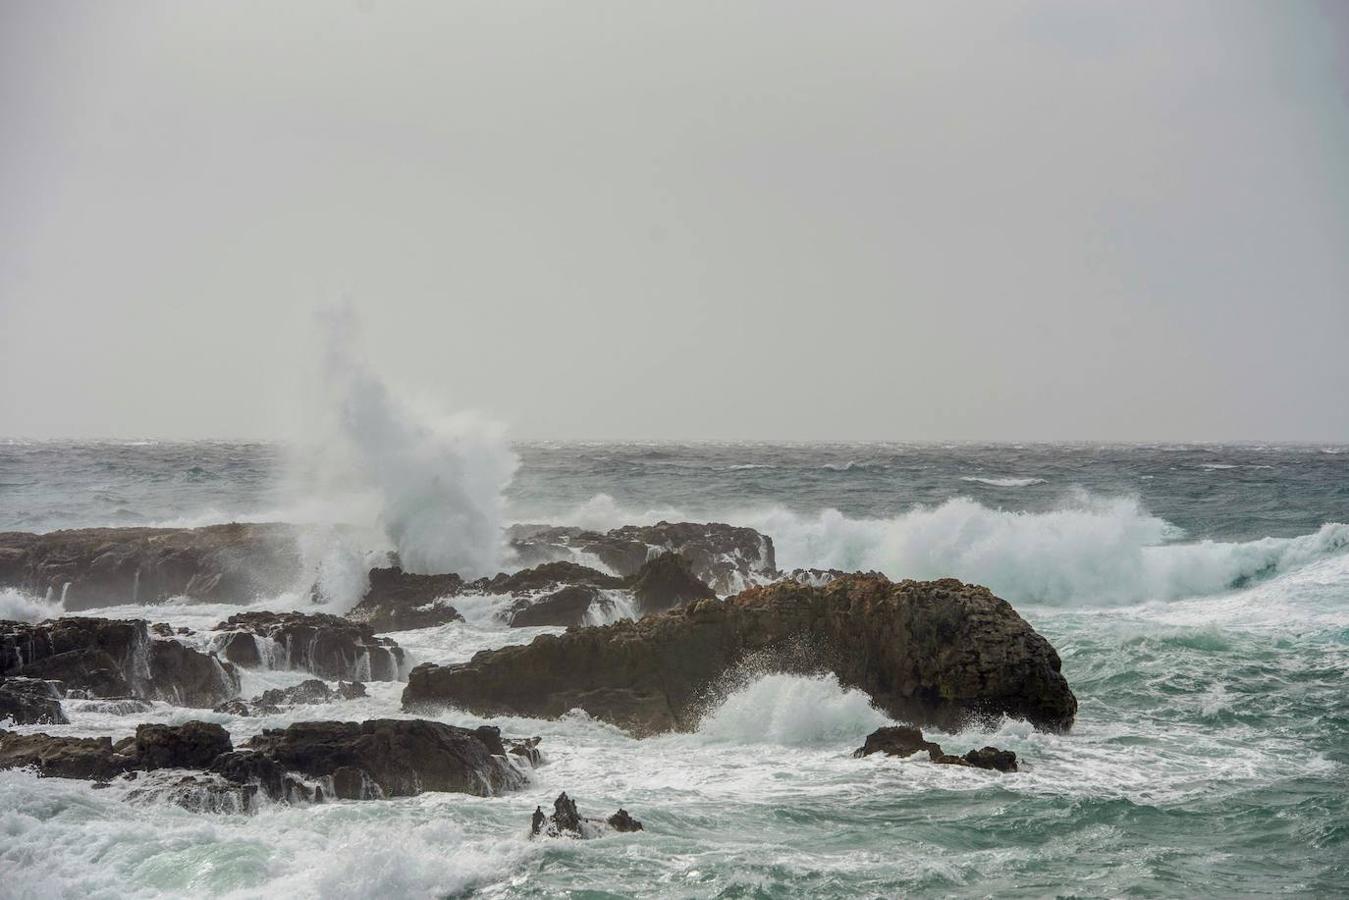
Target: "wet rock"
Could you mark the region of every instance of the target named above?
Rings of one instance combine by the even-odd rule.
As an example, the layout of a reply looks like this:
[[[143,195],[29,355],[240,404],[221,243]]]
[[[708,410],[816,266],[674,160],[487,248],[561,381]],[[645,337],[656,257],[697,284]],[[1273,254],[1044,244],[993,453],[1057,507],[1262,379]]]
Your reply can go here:
[[[250,611],[233,616],[216,626],[215,646],[226,659],[244,666],[264,665],[272,668],[306,670],[325,680],[399,681],[404,655],[402,650],[392,639],[376,637],[371,626],[333,615],[290,612]],[[264,642],[260,647],[254,636]]]
[[[233,749],[229,734],[219,724],[195,721],[176,726],[153,724],[138,725],[132,744],[137,767],[145,769],[178,768],[204,768],[210,765],[216,757]]]
[[[125,603],[154,603],[179,595],[206,602],[241,603],[262,595],[272,595],[293,585],[301,566],[295,527],[278,524],[230,524],[191,529],[151,528],[104,528],[65,530],[42,534],[15,532],[0,533],[0,587],[13,587],[36,595],[63,599],[65,608],[71,611]]]
[[[531,820],[531,837],[557,837],[588,838],[598,837],[610,831],[631,832],[643,830],[641,822],[634,819],[622,808],[607,819],[586,818],[579,814],[575,801],[564,792],[554,800],[554,812],[548,816],[537,806]]]
[[[536,768],[544,764],[545,760],[538,746],[541,741],[540,737],[535,736],[530,738],[510,739],[503,739],[503,745],[508,753],[519,757],[532,768]]]
[[[238,814],[256,811],[260,789],[258,785],[233,783],[216,774],[199,774],[185,775],[164,772],[148,774],[136,779],[137,786],[126,793],[128,803],[153,806],[167,802],[197,813]]]
[[[76,690],[94,697],[136,697],[195,707],[210,707],[238,694],[238,675],[232,666],[175,640],[153,637],[145,620],[120,620],[80,617],[67,617],[36,624],[0,622],[0,676],[23,676],[59,681],[69,696]]]
[[[853,753],[855,757],[862,757],[880,752],[890,756],[907,757],[919,752],[941,755],[941,745],[925,740],[920,730],[910,726],[892,726],[880,728],[868,735],[863,746]]]
[[[107,780],[134,766],[134,758],[116,753],[109,737],[92,738],[51,736],[44,733],[26,734],[3,732],[0,736],[0,769],[17,768],[31,768],[43,776],[98,780]]]
[[[592,607],[603,608],[607,600],[598,588],[582,585],[572,585],[537,599],[522,599],[517,601],[507,613],[509,624],[513,627],[552,626],[569,626],[586,622]]]
[[[69,724],[62,708],[59,691],[55,683],[39,679],[16,677],[0,679],[0,722],[7,720],[17,725],[28,724]]]
[[[877,706],[896,718],[954,728],[974,717],[1014,716],[1046,729],[1068,729],[1077,707],[1053,647],[1006,603],[985,589],[953,580],[891,582],[883,577],[858,575],[835,579],[820,589],[788,581],[746,591],[726,601],[702,600],[665,614],[598,627],[573,628],[561,635],[542,635],[529,644],[479,652],[466,663],[444,666],[424,664],[413,670],[402,698],[406,710],[451,705],[481,713],[557,718],[575,707],[639,735],[692,728],[731,670],[763,672],[834,673],[842,685],[867,692]]]
[[[511,545],[523,563],[530,565],[551,560],[572,559],[578,552],[594,557],[619,576],[632,576],[653,556],[662,552],[676,552],[688,560],[694,575],[721,595],[733,593],[749,585],[776,577],[776,568],[772,540],[752,529],[717,523],[660,523],[647,526],[627,526],[602,533],[577,528],[540,525],[516,525],[507,531]]]
[[[275,715],[284,708],[299,705],[314,705],[330,703],[345,699],[353,699],[367,695],[365,685],[359,682],[339,682],[336,689],[329,687],[325,682],[315,679],[309,679],[295,686],[268,690],[248,701],[236,699],[215,707],[214,711],[240,716]]]
[[[539,565],[509,574],[503,573],[489,579],[479,579],[468,586],[479,593],[494,594],[524,594],[555,590],[563,586],[583,586],[602,589],[622,588],[628,585],[624,578],[604,573],[592,568],[569,561],[557,561]]]
[[[432,627],[464,619],[446,600],[460,592],[465,584],[457,574],[421,575],[408,573],[396,566],[370,569],[369,588],[361,600],[345,617],[353,621],[367,625],[376,633]]]
[[[135,735],[114,743],[109,737],[91,738],[30,734],[0,733],[0,768],[33,768],[42,776],[97,780],[102,781],[133,770],[151,770],[169,767],[199,767],[209,764],[222,753],[232,750],[228,735],[218,724],[190,722],[179,726],[157,725],[139,725]]]
[[[638,614],[645,615],[667,611],[687,603],[702,599],[715,599],[715,592],[695,575],[689,562],[681,553],[665,552],[645,562],[632,579],[631,585]]]
[[[307,799],[289,777],[297,775],[323,782],[322,787],[340,799],[366,799],[415,795],[425,791],[448,791],[486,796],[522,786],[527,778],[519,765],[509,760],[498,729],[487,725],[472,730],[424,720],[372,720],[361,723],[341,722],[301,722],[282,729],[269,729],[249,741],[242,750],[218,756],[210,771],[239,783],[258,783],[273,799]]]
[[[1000,750],[991,746],[969,751],[963,757],[945,753],[939,744],[924,739],[919,729],[908,726],[894,726],[879,728],[868,736],[863,746],[854,752],[854,757],[862,757],[880,752],[890,756],[907,757],[919,752],[925,752],[931,761],[938,764],[974,767],[1005,772],[1018,772],[1017,756],[1014,752]]]

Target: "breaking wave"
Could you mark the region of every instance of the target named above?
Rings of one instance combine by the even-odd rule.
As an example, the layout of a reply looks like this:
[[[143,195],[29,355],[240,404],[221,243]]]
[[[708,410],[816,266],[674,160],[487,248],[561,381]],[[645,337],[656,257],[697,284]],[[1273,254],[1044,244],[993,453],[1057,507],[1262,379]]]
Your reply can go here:
[[[859,690],[842,688],[834,675],[808,676],[773,674],[760,677],[732,693],[717,707],[704,717],[698,729],[698,734],[709,741],[733,743],[764,743],[795,746],[827,744],[843,741],[857,742],[857,738],[891,722],[871,705],[870,697]]]
[[[809,515],[780,507],[726,513],[706,518],[753,527],[773,538],[779,569],[812,568],[852,571],[878,570],[893,578],[957,578],[986,586],[1009,601],[1054,604],[1117,605],[1209,595],[1249,586],[1349,549],[1349,524],[1329,523],[1312,533],[1290,538],[1269,537],[1244,542],[1184,541],[1181,529],[1147,512],[1135,498],[1103,497],[1077,492],[1058,508],[1044,512],[1007,511],[988,507],[962,496],[934,506],[921,506],[891,518],[850,518],[833,508]],[[589,527],[611,527],[622,522],[655,521],[650,515],[621,511],[609,497],[596,497],[583,507]],[[660,510],[661,518],[689,518],[675,510]]]
[[[1044,479],[1036,477],[1024,477],[992,478],[973,476],[961,477],[961,481],[979,483],[999,487],[1023,487],[1047,483]]]

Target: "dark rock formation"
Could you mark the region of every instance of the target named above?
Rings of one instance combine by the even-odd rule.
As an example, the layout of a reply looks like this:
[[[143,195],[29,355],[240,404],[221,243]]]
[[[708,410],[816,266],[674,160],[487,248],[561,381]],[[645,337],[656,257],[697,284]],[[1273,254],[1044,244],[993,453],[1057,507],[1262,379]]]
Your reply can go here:
[[[0,533],[0,587],[13,587],[38,595],[64,599],[65,608],[71,611],[124,603],[154,603],[177,595],[210,602],[237,603],[278,592],[293,584],[301,569],[295,528],[278,524],[230,524],[191,529],[141,528],[101,528],[57,531],[46,534],[15,532]]]
[[[584,585],[570,585],[538,599],[519,599],[508,612],[509,624],[513,627],[549,626],[569,626],[586,622],[592,606],[596,605],[602,608],[606,601],[599,589]]]
[[[249,741],[242,750],[217,757],[210,770],[236,783],[256,783],[273,799],[314,799],[302,796],[290,773],[326,781],[333,796],[344,799],[365,799],[414,795],[426,791],[449,791],[487,796],[524,785],[527,776],[508,757],[497,728],[490,726],[468,729],[422,720],[372,720],[361,723],[325,722],[296,723],[284,729],[269,729]]]
[[[39,679],[17,677],[13,678],[0,678],[0,722],[8,720],[15,724],[68,724],[68,720],[62,709],[59,691],[54,683]]]
[[[1015,772],[1019,769],[1015,752],[1000,750],[991,746],[969,751],[963,757],[945,753],[939,744],[924,739],[919,729],[909,726],[891,726],[878,729],[867,737],[863,746],[854,752],[855,757],[862,757],[879,752],[890,756],[907,757],[919,752],[925,752],[933,763],[973,767],[1006,772]]]
[[[645,615],[668,611],[686,603],[702,599],[715,599],[716,593],[696,576],[688,560],[679,553],[665,552],[645,562],[630,581],[638,614]]]
[[[719,594],[733,593],[749,585],[776,576],[776,567],[771,539],[751,529],[716,523],[703,524],[662,522],[651,526],[627,526],[602,533],[577,528],[539,525],[517,525],[508,530],[511,544],[523,564],[531,565],[552,560],[572,559],[576,552],[591,554],[619,576],[633,576],[653,554],[665,551],[677,552],[688,560],[695,575]]]
[[[377,637],[370,626],[332,615],[289,612],[252,611],[235,615],[216,626],[218,651],[233,663],[249,667],[262,665],[280,669],[301,669],[330,680],[399,681],[404,654],[392,639]],[[268,642],[261,652],[254,636]]]
[[[174,640],[152,637],[146,621],[67,617],[36,624],[0,622],[0,676],[22,676],[59,681],[67,693],[78,690],[95,697],[137,697],[196,707],[211,707],[238,694],[238,677],[233,667]]]
[[[109,737],[91,738],[52,736],[42,733],[23,735],[10,732],[0,732],[0,768],[33,768],[42,776],[103,780],[134,770],[150,770],[173,767],[203,767],[232,748],[228,735],[218,724],[190,722],[180,726],[139,725],[135,735],[114,744]]]
[[[339,681],[336,689],[330,688],[325,682],[315,679],[309,679],[295,686],[268,690],[248,701],[236,699],[217,706],[214,711],[240,716],[269,715],[277,714],[286,706],[323,704],[366,696],[367,692],[364,683]]]
[[[817,589],[788,581],[746,591],[726,601],[702,600],[667,614],[538,637],[528,645],[479,652],[467,663],[445,666],[423,664],[412,671],[402,699],[405,708],[452,706],[481,713],[557,717],[576,707],[640,735],[693,728],[716,689],[733,669],[811,673],[832,671],[844,686],[864,690],[882,710],[897,718],[954,727],[973,716],[1014,715],[1047,729],[1067,729],[1073,721],[1077,702],[1060,671],[1060,660],[1053,647],[1006,603],[985,589],[953,580],[891,582],[880,576],[847,576]]]
[[[134,738],[130,739],[137,768],[147,769],[176,768],[204,768],[210,765],[216,757],[233,749],[229,734],[218,724],[194,721],[177,726],[157,724],[144,724],[137,726]]]
[[[607,819],[598,819],[581,816],[573,799],[563,792],[555,799],[553,815],[545,815],[540,807],[536,807],[531,820],[531,836],[586,838],[599,837],[608,831],[631,832],[643,830],[641,822],[634,819],[622,808]]]
[[[459,593],[465,587],[462,579],[456,574],[434,575],[420,575],[408,573],[396,567],[372,568],[369,573],[370,584],[364,598],[345,616],[353,621],[367,625],[376,633],[431,627],[454,621],[462,621],[462,616],[444,600]]]
[[[907,757],[919,752],[941,755],[943,751],[937,743],[925,740],[919,729],[911,726],[892,726],[880,728],[868,735],[863,746],[853,753],[855,757],[862,757],[880,752],[890,756]]]

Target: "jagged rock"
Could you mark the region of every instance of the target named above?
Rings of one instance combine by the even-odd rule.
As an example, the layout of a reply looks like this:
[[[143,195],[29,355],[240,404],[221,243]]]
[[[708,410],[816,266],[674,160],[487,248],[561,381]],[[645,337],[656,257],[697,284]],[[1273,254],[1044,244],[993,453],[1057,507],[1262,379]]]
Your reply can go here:
[[[604,589],[626,587],[627,583],[624,578],[607,574],[592,568],[568,561],[557,561],[539,565],[510,574],[502,573],[490,579],[480,579],[468,585],[476,592],[490,594],[512,594],[533,593],[555,589],[562,586],[585,586]]]
[[[541,740],[539,736],[529,738],[511,739],[502,739],[507,753],[518,756],[532,768],[536,768],[544,764],[543,754],[537,749]]]
[[[507,613],[509,624],[513,627],[552,626],[567,626],[586,622],[593,605],[598,605],[602,608],[606,601],[600,590],[594,587],[582,585],[571,585],[536,600],[522,599],[515,602]]]
[[[93,738],[53,736],[42,733],[30,734],[0,733],[0,768],[34,768],[43,776],[104,780],[132,770],[151,770],[169,767],[197,767],[206,765],[232,748],[228,735],[219,725],[200,722],[190,722],[180,726],[139,725],[135,735],[115,743],[108,737]]]
[[[421,575],[408,573],[396,566],[370,569],[369,587],[362,600],[345,616],[353,621],[367,625],[376,633],[431,627],[464,619],[454,607],[443,601],[461,592],[465,584],[457,574]]]
[[[135,759],[117,753],[110,738],[55,737],[44,733],[22,734],[11,732],[0,732],[0,769],[15,768],[34,768],[41,776],[101,780],[106,780],[131,768]]]
[[[154,638],[144,620],[120,620],[80,617],[67,617],[36,624],[0,622],[0,675],[11,677],[17,675],[59,681],[68,695],[77,690],[95,697],[138,697],[194,707],[211,707],[237,694],[239,681],[234,667],[172,639]]]
[[[715,598],[716,594],[695,575],[688,560],[679,553],[665,552],[645,562],[633,577],[631,584],[637,612],[641,615],[664,612],[686,603],[702,599]]]
[[[257,715],[273,715],[279,713],[283,707],[324,704],[344,699],[353,699],[367,695],[365,685],[360,682],[339,682],[336,689],[330,688],[325,682],[315,679],[309,679],[295,686],[268,690],[248,701],[236,699],[215,707],[213,711],[246,717]]]
[[[229,524],[190,529],[152,528],[99,528],[56,531],[46,534],[15,532],[0,533],[0,587],[12,587],[40,596],[62,598],[68,611],[127,603],[155,603],[178,595],[209,602],[239,603],[283,590],[294,582],[301,568],[296,529],[282,524]]]
[[[544,814],[541,807],[537,807],[531,818],[531,837],[556,837],[591,838],[601,836],[608,831],[631,832],[643,830],[641,822],[634,819],[622,808],[607,819],[598,819],[580,816],[575,801],[564,792],[555,799],[552,816]]]
[[[174,768],[205,768],[218,756],[233,749],[229,734],[219,724],[194,721],[177,726],[154,724],[137,725],[132,745],[138,768],[149,769]]]
[[[509,760],[498,729],[492,726],[467,729],[424,720],[381,720],[362,722],[301,722],[282,729],[270,729],[248,741],[244,749],[218,757],[210,770],[238,783],[257,783],[273,799],[308,800],[288,778],[292,774],[326,781],[325,788],[338,798],[351,799],[409,796],[426,791],[449,791],[487,796],[524,785],[527,776]]]
[[[910,726],[891,726],[880,728],[868,735],[863,746],[853,753],[856,758],[879,752],[892,756],[907,757],[918,752],[942,754],[939,744],[925,740],[920,730]]]
[[[633,576],[650,557],[660,552],[677,552],[688,560],[695,575],[719,594],[733,593],[750,585],[776,576],[776,566],[771,539],[752,529],[717,523],[700,524],[662,522],[648,526],[626,526],[603,533],[578,528],[540,525],[517,525],[508,530],[508,537],[521,562],[528,565],[554,560],[572,559],[577,552],[592,556],[620,576]]]
[[[399,681],[404,655],[402,649],[391,639],[377,637],[370,626],[332,615],[290,612],[251,611],[237,614],[216,626],[218,651],[231,661],[244,666],[266,665],[278,669],[302,669],[328,680]],[[266,642],[260,647],[254,636]]]
[[[879,708],[900,719],[956,728],[972,716],[1014,716],[1046,729],[1067,729],[1077,708],[1053,647],[1006,603],[985,589],[953,580],[892,582],[880,576],[847,576],[817,589],[789,581],[747,590],[727,601],[703,600],[665,614],[598,627],[573,628],[561,635],[542,635],[529,644],[479,652],[466,663],[444,666],[424,663],[413,670],[403,696],[404,709],[451,706],[480,713],[556,718],[576,707],[639,735],[693,728],[718,687],[732,670],[749,666],[755,671],[833,672],[843,686],[864,690]]]
[[[945,753],[939,744],[924,739],[919,729],[908,726],[891,726],[878,729],[869,735],[861,748],[855,751],[853,755],[860,758],[878,752],[891,756],[907,757],[921,751],[926,753],[931,761],[938,764],[975,767],[1006,772],[1016,772],[1018,768],[1016,753],[1009,751],[1003,751],[990,746],[968,752],[963,757]]]
[[[16,677],[12,678],[0,678],[0,722],[8,720],[17,725],[26,724],[69,724],[62,708],[59,691],[53,682],[32,678]]]

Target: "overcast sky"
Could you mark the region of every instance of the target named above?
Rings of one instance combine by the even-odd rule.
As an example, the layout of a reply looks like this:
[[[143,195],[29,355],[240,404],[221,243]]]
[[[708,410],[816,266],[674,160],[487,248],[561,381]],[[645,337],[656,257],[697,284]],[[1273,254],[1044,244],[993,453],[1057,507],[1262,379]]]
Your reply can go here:
[[[313,309],[345,298],[361,312],[368,363],[391,382],[449,409],[480,409],[525,438],[1349,440],[1349,4],[1302,2],[1011,3],[561,2],[79,3],[3,0],[0,24],[0,436],[285,437],[313,359]]]

